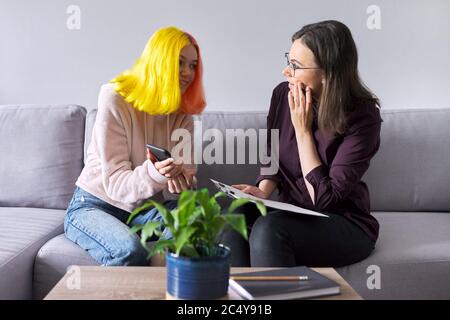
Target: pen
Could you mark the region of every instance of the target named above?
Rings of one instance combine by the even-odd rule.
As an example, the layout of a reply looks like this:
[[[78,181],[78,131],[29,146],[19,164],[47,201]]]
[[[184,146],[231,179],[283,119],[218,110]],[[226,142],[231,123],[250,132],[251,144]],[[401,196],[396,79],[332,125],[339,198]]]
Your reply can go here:
[[[309,279],[308,276],[231,276],[230,278],[234,280],[251,281],[253,280],[258,281],[304,281]]]

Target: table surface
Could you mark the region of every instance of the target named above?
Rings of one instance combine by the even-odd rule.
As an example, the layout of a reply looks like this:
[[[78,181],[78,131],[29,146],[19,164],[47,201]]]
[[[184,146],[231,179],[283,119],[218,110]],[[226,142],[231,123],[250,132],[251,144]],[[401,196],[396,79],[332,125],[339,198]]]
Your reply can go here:
[[[150,300],[155,300],[166,299],[166,267],[115,267],[93,266],[72,266],[63,277],[44,299],[49,300],[125,300],[129,299]],[[320,299],[347,300],[360,300],[361,298],[355,290],[332,268],[311,268],[341,285],[341,294],[339,295],[317,298]],[[231,268],[230,273],[235,274],[245,272],[268,270],[274,268]],[[234,291],[229,290],[227,299],[241,299]]]

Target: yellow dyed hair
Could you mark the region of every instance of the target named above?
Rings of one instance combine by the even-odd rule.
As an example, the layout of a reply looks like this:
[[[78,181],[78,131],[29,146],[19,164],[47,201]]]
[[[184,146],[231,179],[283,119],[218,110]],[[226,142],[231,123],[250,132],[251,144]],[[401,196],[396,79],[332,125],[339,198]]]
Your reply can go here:
[[[189,114],[201,113],[206,105],[204,95],[202,81],[202,67],[199,48],[194,38],[176,27],[166,27],[155,32],[149,40],[142,54],[131,69],[125,71],[109,82],[115,83],[115,91],[136,108],[149,114],[154,115],[170,114],[178,111]],[[181,51],[184,47],[191,44],[197,49],[198,62],[194,80],[182,97],[181,93],[179,77],[179,59]]]

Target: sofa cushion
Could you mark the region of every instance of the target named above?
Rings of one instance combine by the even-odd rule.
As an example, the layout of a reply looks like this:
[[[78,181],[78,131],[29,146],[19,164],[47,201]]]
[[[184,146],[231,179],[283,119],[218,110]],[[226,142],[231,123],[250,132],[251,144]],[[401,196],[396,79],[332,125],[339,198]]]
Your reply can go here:
[[[66,272],[68,267],[72,265],[98,265],[98,263],[84,250],[76,244],[66,238],[64,234],[61,234],[53,238],[43,245],[36,256],[34,270],[33,295],[33,299],[43,299],[49,291],[53,288]]]
[[[65,212],[61,210],[26,208],[20,208],[0,207],[0,299],[31,299],[32,295],[32,280],[34,259],[38,251],[46,241],[63,232],[63,221]]]
[[[198,182],[199,187],[207,187],[214,192],[217,191],[209,179],[211,178],[228,184],[241,183],[254,184],[259,173],[260,164],[260,160],[259,156],[254,159],[257,163],[251,163],[249,155],[258,155],[259,141],[260,133],[259,129],[266,129],[267,116],[267,112],[207,112],[199,116],[194,119],[201,122],[201,129],[202,136],[195,137],[197,142],[208,130],[213,129],[223,137],[223,156],[218,158],[223,162],[209,164],[205,162],[205,157],[202,157],[202,163],[198,165]],[[231,136],[231,134],[236,133],[235,129],[242,129],[244,133],[252,134],[256,137],[255,142],[249,145],[250,138],[245,138],[245,148],[238,148],[238,143],[236,138]],[[213,142],[205,137],[202,141],[202,154],[209,154],[207,147]],[[227,151],[233,150],[234,156],[230,158],[232,164],[227,164],[227,158],[226,145],[228,144],[234,146]],[[244,158],[246,164],[239,164],[238,159],[239,152]],[[230,135],[227,139],[227,130],[229,130]],[[265,146],[266,140],[263,141]]]
[[[450,109],[403,109],[401,110],[382,110],[381,146],[378,152],[373,159],[366,175],[363,179],[367,182],[370,191],[372,211],[450,211],[450,164],[448,160],[450,156]]]
[[[359,263],[336,269],[361,296],[367,299],[381,298],[386,299],[425,299],[443,298],[450,299],[450,213],[424,212],[379,212],[373,214],[380,223],[380,236],[374,251],[368,258]],[[379,266],[381,273],[381,289],[369,290],[366,284],[369,276],[366,269],[372,265]]]
[[[0,207],[27,207],[65,209],[72,196],[75,182],[81,171],[82,167],[84,132],[86,110],[82,106],[70,105],[55,106],[35,105],[7,105],[0,107],[0,150],[4,151],[0,159]]]

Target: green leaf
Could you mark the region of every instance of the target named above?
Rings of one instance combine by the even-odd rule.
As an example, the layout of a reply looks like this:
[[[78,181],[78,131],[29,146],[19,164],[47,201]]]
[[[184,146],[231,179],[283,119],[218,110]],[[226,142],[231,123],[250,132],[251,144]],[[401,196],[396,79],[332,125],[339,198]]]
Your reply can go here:
[[[156,254],[161,254],[165,252],[166,250],[170,250],[174,248],[174,245],[173,240],[163,239],[165,240],[158,240],[150,250],[147,259],[148,259],[155,255]]]
[[[201,189],[196,191],[197,195],[196,200],[197,198],[197,202],[201,205],[205,204],[209,199],[209,192],[207,188],[203,188]]]
[[[223,197],[227,197],[227,196],[224,192],[220,191],[221,192],[217,192],[214,196],[215,200],[216,199]]]
[[[267,209],[265,205],[259,200],[258,199],[255,203],[262,216],[266,216],[267,214]]]
[[[150,200],[143,205],[139,207],[134,210],[133,211],[128,218],[127,222],[125,223],[129,224],[136,215],[137,215],[144,210],[145,210],[154,206],[153,202],[154,201]]]
[[[143,227],[141,231],[141,244],[145,249],[147,246],[147,239],[152,237],[153,233],[154,235],[156,230],[157,232],[157,228],[161,226],[160,222],[154,221],[149,221],[151,222],[147,222]]]
[[[198,220],[200,215],[202,215],[202,208],[197,206],[196,208],[195,206],[193,213],[189,216],[187,224],[190,225],[191,225],[197,220]]]
[[[215,216],[209,227],[208,241],[208,245],[213,245],[219,234],[220,234],[224,227],[227,222],[224,217],[224,215],[217,215],[219,216]]]
[[[191,225],[196,228],[196,237],[203,238],[207,236],[204,234],[208,232],[207,225],[203,222],[205,221],[199,220],[195,220]]]
[[[173,228],[174,230],[178,230],[179,228],[179,210],[180,209],[176,208],[172,210],[171,210],[170,214],[173,222]]]
[[[187,244],[182,248],[181,253],[183,256],[190,257],[197,257],[201,256],[199,254],[193,245],[189,244]]]
[[[213,197],[209,199],[208,204],[206,215],[205,217],[207,221],[212,221],[213,218],[221,213],[221,208],[214,197]]]
[[[188,224],[189,219],[194,213],[196,202],[196,193],[191,191],[183,191],[180,196],[179,201],[179,205],[178,209],[179,213],[178,219],[179,217],[179,224],[180,226],[184,226]]]
[[[184,246],[188,243],[189,239],[193,233],[197,230],[195,227],[191,226],[187,226],[185,227],[180,229],[177,234],[174,235],[175,245],[175,252],[178,256],[179,255]]]
[[[182,191],[178,199],[178,207],[180,207],[187,202],[191,200],[189,199],[196,193],[190,190],[185,190],[183,191]]]
[[[250,202],[250,200],[246,198],[241,198],[233,200],[228,209],[229,214],[230,213],[234,212],[237,208],[241,207],[241,206]]]
[[[133,227],[129,229],[129,233],[131,234],[139,232],[144,226],[145,225],[137,225],[133,226]]]
[[[143,230],[144,230],[149,234],[151,235],[154,234],[157,229],[161,226],[161,222],[157,221],[149,221],[143,226]]]
[[[148,250],[147,243],[147,239],[152,236],[150,235],[145,231],[143,230],[141,233],[140,244],[141,242],[142,247],[143,247],[147,250]]]
[[[238,232],[247,240],[249,240],[248,239],[245,216],[242,214],[231,214],[230,213],[222,215],[225,220],[232,228]]]
[[[209,210],[209,202],[210,196],[209,198],[209,193],[208,189],[204,188],[202,189],[197,191],[197,195],[196,200],[200,206],[203,217],[204,216],[205,218]]]
[[[152,201],[151,199],[151,201],[155,207],[159,212],[163,218],[165,226],[173,226],[174,224],[174,220],[169,210],[163,205],[155,201]]]

